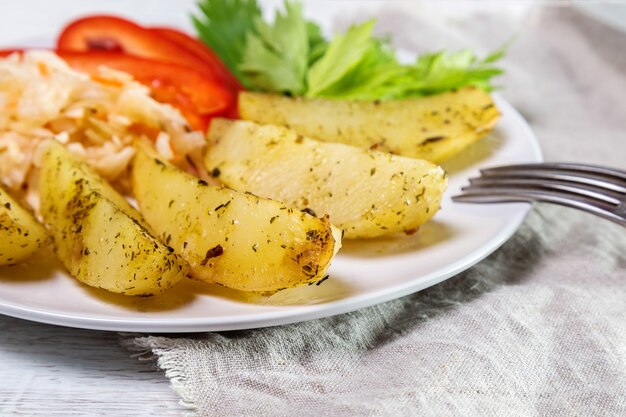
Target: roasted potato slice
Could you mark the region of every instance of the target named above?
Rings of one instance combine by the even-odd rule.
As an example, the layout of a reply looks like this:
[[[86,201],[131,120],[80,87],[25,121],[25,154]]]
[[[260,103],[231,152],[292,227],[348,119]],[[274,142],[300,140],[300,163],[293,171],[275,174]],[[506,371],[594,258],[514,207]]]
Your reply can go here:
[[[219,179],[228,187],[281,201],[288,205],[304,209],[308,208],[320,215],[328,214],[332,223],[345,231],[345,238],[362,238],[412,230],[430,219],[439,208],[441,198],[447,184],[446,176],[441,168],[427,161],[397,156],[336,143],[325,143],[304,137],[287,128],[271,125],[259,125],[252,122],[214,119],[209,132],[209,147],[205,161],[208,171],[219,175]]]
[[[5,265],[17,263],[29,257],[38,249],[47,242],[48,238],[45,228],[41,225],[29,211],[23,207],[3,189],[0,186],[0,265]]]
[[[57,142],[51,141],[44,152],[40,176],[41,213],[51,232],[59,258],[71,274],[85,284],[121,294],[146,296],[163,292],[185,277],[189,267],[172,249],[159,241],[140,223],[144,221],[137,211],[85,164],[79,161]]]
[[[334,232],[327,218],[318,218],[278,202],[208,184],[140,150],[135,158],[132,176],[134,194],[145,218],[164,241],[170,245],[190,263],[192,277],[211,283],[217,283],[240,291],[270,292],[322,280],[336,250],[340,245],[340,233]]]
[[[274,124],[288,127],[302,135],[322,141],[342,143],[369,149],[375,149],[399,155],[422,159],[438,163],[452,156],[478,140],[491,130],[499,118],[499,112],[489,94],[477,88],[467,88],[459,90],[421,98],[381,101],[356,101],[321,99],[294,98],[278,95],[242,91],[239,96],[239,111],[241,118],[263,124]]]

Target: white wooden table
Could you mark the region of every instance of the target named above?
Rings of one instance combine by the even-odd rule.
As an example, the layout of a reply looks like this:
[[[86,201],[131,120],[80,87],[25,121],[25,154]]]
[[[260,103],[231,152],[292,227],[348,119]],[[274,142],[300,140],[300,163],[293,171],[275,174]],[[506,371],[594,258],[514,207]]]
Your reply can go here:
[[[161,416],[181,416],[184,411],[163,372],[157,369],[153,362],[140,361],[119,344],[119,337],[117,333],[73,329],[29,322],[0,315],[0,416],[44,416],[48,417],[93,416]]]

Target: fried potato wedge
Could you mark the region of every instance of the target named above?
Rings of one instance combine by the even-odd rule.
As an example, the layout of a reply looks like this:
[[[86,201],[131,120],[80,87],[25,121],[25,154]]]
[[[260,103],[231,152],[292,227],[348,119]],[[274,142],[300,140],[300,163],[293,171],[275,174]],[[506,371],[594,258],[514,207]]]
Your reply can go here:
[[[70,273],[83,283],[117,293],[140,296],[152,295],[163,292],[185,277],[189,268],[184,260],[174,253],[173,249],[160,242],[141,224],[143,220],[137,211],[120,195],[85,164],[79,161],[57,142],[52,141],[47,144],[42,161],[40,180],[41,213],[52,234],[58,256]]]
[[[242,91],[239,96],[239,111],[241,118],[263,124],[274,124],[288,127],[302,135],[322,141],[342,143],[359,147],[378,150],[439,163],[456,154],[488,133],[499,119],[500,114],[489,94],[477,88],[467,88],[459,90],[421,98],[381,101],[355,101],[320,99],[294,98],[278,95]]]
[[[414,229],[432,217],[439,208],[442,195],[447,185],[445,173],[441,168],[427,161],[397,156],[336,143],[325,143],[304,137],[287,128],[271,125],[260,125],[252,122],[214,119],[209,132],[209,148],[204,162],[209,171],[219,175],[219,180],[231,188],[278,200],[301,209],[309,208],[319,215],[329,214],[331,223],[345,231],[345,238],[365,238]]]
[[[24,260],[30,256],[49,240],[45,229],[28,210],[23,207],[3,189],[0,186],[0,265],[5,265],[14,264]]]
[[[340,244],[340,232],[334,231],[327,218],[318,218],[271,200],[217,186],[210,185],[154,157],[144,150],[139,150],[134,162],[132,176],[133,190],[140,208],[146,219],[163,240],[185,258],[191,266],[191,276],[202,281],[220,284],[238,290],[260,292],[271,292],[321,280]]]

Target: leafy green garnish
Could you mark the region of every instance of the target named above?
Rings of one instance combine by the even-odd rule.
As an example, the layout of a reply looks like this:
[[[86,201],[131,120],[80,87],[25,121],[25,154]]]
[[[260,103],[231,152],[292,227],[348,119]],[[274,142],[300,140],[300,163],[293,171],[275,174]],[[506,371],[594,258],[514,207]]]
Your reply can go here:
[[[450,54],[442,52],[421,55],[415,64],[409,67],[409,73],[416,82],[414,86],[408,86],[406,94],[410,95],[419,94],[426,95],[439,93],[467,86],[475,86],[491,92],[493,88],[489,82],[492,77],[502,74],[502,70],[488,65],[493,61],[494,53],[482,60],[478,60],[470,50],[464,50],[459,52]]]
[[[247,45],[247,36],[254,26],[256,19],[261,18],[261,11],[256,0],[202,0],[197,3],[200,10],[199,15],[192,15],[192,20],[201,40],[213,50],[240,81],[244,82],[239,67]]]
[[[255,30],[247,33],[247,46],[244,50],[242,60],[238,68],[243,74],[248,84],[265,91],[286,92],[296,95],[302,95],[306,90],[305,78],[309,63],[308,57],[310,44],[307,25],[302,16],[301,5],[296,3],[285,3],[286,13],[282,14],[277,12],[273,26],[263,21],[260,17],[255,20]]]
[[[309,87],[307,91],[307,95],[312,96],[316,96],[333,87],[344,78],[350,75],[362,62],[370,46],[372,40],[371,33],[375,21],[370,21],[364,24],[356,26],[352,26],[345,35],[339,35],[328,45],[324,54],[311,68],[308,74],[308,79]]]
[[[339,35],[329,44],[327,52],[310,70],[308,79],[309,87],[306,95],[310,97],[325,97],[349,99],[381,99],[392,98],[396,95],[390,95],[394,81],[398,82],[405,72],[404,67],[397,62],[394,51],[383,40],[372,37],[372,31],[375,21],[370,21],[362,24],[353,26],[343,35]]]
[[[308,21],[307,24],[307,30],[309,42],[309,53],[308,62],[310,67],[314,63],[325,54],[328,44],[328,43],[322,34],[320,27],[316,23]]]
[[[492,64],[502,58],[506,48],[502,48],[480,60],[469,49],[450,54],[444,51],[420,55],[413,64],[401,64],[387,40],[373,35],[374,20],[350,27],[344,34],[339,34],[329,42],[324,38],[318,25],[305,19],[300,4],[285,0],[285,14],[277,12],[273,23],[264,21],[256,0],[200,0],[199,5],[202,16],[193,18],[200,36],[224,61],[246,87],[255,90],[305,96],[363,100],[392,99],[435,94],[468,86],[474,86],[489,91],[493,89],[491,79],[503,72]]]

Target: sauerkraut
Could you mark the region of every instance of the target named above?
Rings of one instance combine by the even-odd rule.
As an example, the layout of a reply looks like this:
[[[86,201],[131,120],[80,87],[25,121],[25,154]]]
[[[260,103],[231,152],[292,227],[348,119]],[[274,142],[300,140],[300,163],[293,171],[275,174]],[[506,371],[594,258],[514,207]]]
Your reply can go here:
[[[149,89],[125,73],[102,67],[98,76],[93,77],[74,70],[51,51],[29,51],[22,55],[14,54],[0,60],[0,180],[13,191],[25,195],[30,204],[37,207],[36,182],[40,145],[49,138],[54,138],[65,145],[70,151],[89,163],[99,174],[123,191],[128,189],[127,172],[135,152],[132,145],[137,140],[150,140],[161,155],[182,168],[193,171],[202,176],[202,153],[205,142],[203,133],[191,130],[179,112],[169,105],[160,103],[151,97]]]

